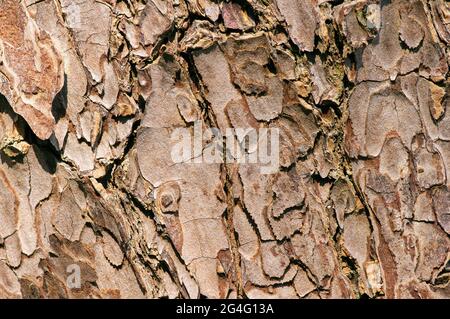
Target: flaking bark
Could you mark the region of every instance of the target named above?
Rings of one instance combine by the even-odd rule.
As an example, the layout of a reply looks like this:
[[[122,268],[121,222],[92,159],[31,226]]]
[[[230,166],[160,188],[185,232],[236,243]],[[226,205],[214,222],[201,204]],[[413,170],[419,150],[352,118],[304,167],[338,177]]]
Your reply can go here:
[[[291,298],[450,298],[450,180],[450,115],[446,112],[450,99],[448,74],[450,31],[450,5],[444,0],[366,0],[344,1],[310,0],[84,0],[0,0],[0,298]],[[273,174],[261,174],[261,164],[175,164],[171,157],[171,134],[178,128],[194,128],[195,123],[224,132],[229,128],[278,128],[280,133],[280,168]],[[73,286],[73,268],[81,274],[79,286]]]

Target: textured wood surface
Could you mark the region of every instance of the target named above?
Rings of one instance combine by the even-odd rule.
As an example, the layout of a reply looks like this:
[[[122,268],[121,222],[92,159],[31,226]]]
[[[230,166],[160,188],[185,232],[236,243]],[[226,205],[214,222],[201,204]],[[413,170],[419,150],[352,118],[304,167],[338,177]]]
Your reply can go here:
[[[450,113],[449,59],[450,29],[450,4],[443,0],[357,0],[353,1],[311,0],[25,0],[0,0],[0,298],[291,298],[450,298]],[[179,128],[193,129],[195,123],[224,132],[229,128],[278,128],[280,135],[280,165],[274,174],[261,174],[261,164],[197,164],[173,163],[171,156],[171,134]],[[72,286],[73,270],[79,270],[79,286]]]

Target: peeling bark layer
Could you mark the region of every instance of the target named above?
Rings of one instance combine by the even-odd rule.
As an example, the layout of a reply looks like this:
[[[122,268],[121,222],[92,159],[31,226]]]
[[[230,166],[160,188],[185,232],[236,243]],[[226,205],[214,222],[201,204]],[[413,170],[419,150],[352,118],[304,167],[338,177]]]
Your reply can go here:
[[[27,1],[0,0],[0,298],[303,298],[450,298],[450,181],[450,151],[449,78],[450,7],[444,0],[357,0],[353,1],[301,0],[141,0]],[[279,163],[275,172],[263,174],[264,164],[194,162],[212,150],[207,147],[192,155],[194,163],[173,162],[173,134],[182,129],[193,131],[214,128],[224,136],[230,128],[279,129]]]

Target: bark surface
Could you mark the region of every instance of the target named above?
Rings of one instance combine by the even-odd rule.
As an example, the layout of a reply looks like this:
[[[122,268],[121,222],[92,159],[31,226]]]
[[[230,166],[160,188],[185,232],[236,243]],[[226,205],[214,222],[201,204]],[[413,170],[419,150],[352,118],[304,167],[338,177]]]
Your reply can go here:
[[[444,0],[236,0],[230,1],[208,0],[0,0],[0,298],[359,298],[450,298],[450,113],[449,59],[450,29],[450,5]],[[227,128],[278,128],[280,135],[280,166],[273,174],[261,174],[262,164],[175,164],[171,158],[172,133],[181,128],[194,130],[196,122],[225,134]]]

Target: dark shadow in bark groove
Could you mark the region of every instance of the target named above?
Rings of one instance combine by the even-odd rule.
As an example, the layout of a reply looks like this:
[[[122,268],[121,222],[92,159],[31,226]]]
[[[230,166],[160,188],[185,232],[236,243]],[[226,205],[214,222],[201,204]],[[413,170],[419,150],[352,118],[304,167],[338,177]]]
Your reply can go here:
[[[52,153],[35,145],[33,145],[33,149],[35,153],[39,163],[42,168],[42,169],[51,174],[55,174],[56,172],[57,164],[57,160],[52,154]]]
[[[57,159],[53,154],[51,148],[53,148],[48,141],[42,141],[37,138],[25,120],[19,115],[14,112],[6,97],[0,94],[0,113],[6,113],[11,119],[15,120],[15,124],[26,142],[31,145],[42,169],[51,174],[56,173]],[[0,152],[0,161],[11,167],[16,163],[24,163],[24,158],[28,155],[18,156],[13,159],[8,157],[2,152]]]
[[[52,105],[52,109],[51,111],[56,123],[62,118],[65,116],[67,108],[67,96],[68,92],[67,87],[67,76],[68,75],[64,74],[64,84],[60,91],[58,92],[53,100]]]
[[[15,113],[9,103],[5,96],[0,93],[0,113],[4,113],[8,114],[11,118],[14,118]]]

